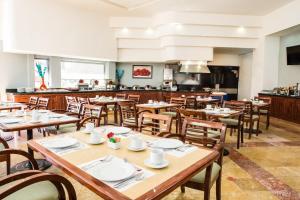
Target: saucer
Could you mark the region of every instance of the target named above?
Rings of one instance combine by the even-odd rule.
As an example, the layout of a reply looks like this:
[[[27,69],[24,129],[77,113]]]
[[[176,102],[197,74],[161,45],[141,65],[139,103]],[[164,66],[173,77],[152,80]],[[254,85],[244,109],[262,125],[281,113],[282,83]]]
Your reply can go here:
[[[105,139],[104,138],[100,138],[102,139],[98,142],[94,142],[89,139],[88,142],[88,144],[94,145],[101,144],[105,142]]]
[[[135,152],[140,151],[142,151],[146,149],[147,147],[148,146],[144,143],[143,142],[142,147],[138,148],[135,148],[129,145],[128,144],[127,149],[131,150],[132,151],[137,151]]]
[[[160,164],[155,164],[151,163],[150,158],[149,158],[145,160],[144,163],[146,166],[151,168],[158,169],[164,168],[168,166],[169,165],[169,161],[165,160],[162,160],[164,161]]]
[[[85,129],[81,131],[83,133],[90,134],[93,130],[90,131],[90,130]]]
[[[29,121],[29,123],[34,123],[32,124],[40,123],[42,121],[40,120],[33,120]]]

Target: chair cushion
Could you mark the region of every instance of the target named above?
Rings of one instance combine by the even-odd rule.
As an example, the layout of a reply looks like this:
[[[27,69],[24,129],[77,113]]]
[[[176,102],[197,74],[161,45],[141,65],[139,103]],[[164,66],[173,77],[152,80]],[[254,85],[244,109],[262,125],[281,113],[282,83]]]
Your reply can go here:
[[[259,113],[266,114],[270,111],[267,110],[259,110]]]
[[[227,125],[234,126],[238,126],[238,120],[237,119],[227,118],[219,118],[219,120],[223,123]]]
[[[189,130],[186,132],[188,138],[196,138],[194,139],[201,137],[199,136],[203,136],[203,133],[194,132]],[[221,133],[218,131],[212,130],[208,130],[207,137],[210,138],[215,138],[219,137]]]
[[[177,113],[175,112],[162,112],[159,114],[168,115],[174,117],[178,116],[177,115]]]
[[[58,198],[58,192],[56,188],[51,182],[47,181],[43,181],[43,182],[36,183],[26,187],[12,194],[5,198],[3,199],[6,200],[16,200],[20,199],[25,200],[57,200]],[[7,188],[16,182],[12,182],[12,183],[1,186],[0,189]]]
[[[193,177],[192,177],[191,181],[199,183],[204,183],[205,181],[206,169],[202,171]],[[215,180],[217,179],[215,178],[217,178],[221,168],[219,164],[215,163],[213,163],[212,171],[211,176],[211,182]]]
[[[252,119],[254,120],[259,118],[259,116],[257,115],[252,115]],[[247,118],[250,119],[250,115],[246,114],[248,115],[243,116],[247,119]]]
[[[4,150],[5,148],[3,144],[1,142],[0,144],[0,151]]]

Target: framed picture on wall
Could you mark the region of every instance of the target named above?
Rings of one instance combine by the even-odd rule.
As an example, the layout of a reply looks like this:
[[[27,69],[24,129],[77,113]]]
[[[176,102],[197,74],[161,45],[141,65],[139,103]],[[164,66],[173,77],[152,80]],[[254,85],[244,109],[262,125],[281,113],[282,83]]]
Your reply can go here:
[[[153,66],[151,65],[133,65],[132,72],[132,78],[150,79],[152,79],[152,74]]]

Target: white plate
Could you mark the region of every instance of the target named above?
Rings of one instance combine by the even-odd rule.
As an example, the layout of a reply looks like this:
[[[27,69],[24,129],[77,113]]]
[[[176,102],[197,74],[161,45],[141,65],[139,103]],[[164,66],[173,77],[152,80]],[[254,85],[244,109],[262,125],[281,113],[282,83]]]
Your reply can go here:
[[[8,119],[4,119],[0,121],[0,123],[7,124],[13,124],[22,122],[23,120],[19,118],[10,118]]]
[[[165,138],[163,139],[159,139],[153,142],[153,145],[151,147],[157,148],[161,148],[170,149],[177,148],[183,145],[183,142],[179,140],[175,139],[169,139]]]
[[[4,117],[8,115],[8,113],[0,113],[0,117]]]
[[[51,118],[60,118],[64,116],[63,114],[52,114],[48,116]]]
[[[41,120],[35,120],[37,121],[32,120],[30,121],[29,122],[29,123],[36,124],[41,122]]]
[[[97,145],[97,144],[101,144],[105,142],[105,139],[104,138],[100,138],[102,139],[98,142],[94,142],[89,139],[88,142],[88,144]]]
[[[111,132],[115,134],[125,134],[130,132],[131,130],[130,128],[124,127],[106,127],[105,130],[106,134],[110,133]]]
[[[39,113],[48,113],[48,110],[38,110]]]
[[[136,171],[135,167],[132,164],[124,162],[124,160],[116,158],[114,158],[109,162],[105,162],[98,165],[89,169],[88,172],[90,174],[99,180],[111,182],[118,181],[129,178],[129,177],[133,176]]]
[[[169,164],[170,163],[166,160],[165,160],[160,164],[156,165],[158,164],[154,164],[150,162],[150,158],[149,158],[145,160],[144,163],[145,165],[151,168],[158,169],[164,168],[168,166]]]
[[[127,148],[132,151],[137,151],[135,152],[139,151],[142,151],[146,149],[147,147],[147,146],[144,142],[141,148],[135,148],[129,145],[128,144]]]
[[[44,145],[48,148],[64,148],[76,145],[77,143],[78,145],[78,140],[73,138],[67,137],[60,137],[62,138],[57,138],[47,141]]]

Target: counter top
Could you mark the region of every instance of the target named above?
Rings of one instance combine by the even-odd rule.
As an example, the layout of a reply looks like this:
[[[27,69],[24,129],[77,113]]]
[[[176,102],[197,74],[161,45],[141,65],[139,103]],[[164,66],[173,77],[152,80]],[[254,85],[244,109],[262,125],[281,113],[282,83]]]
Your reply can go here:
[[[259,94],[259,95],[263,95],[274,96],[287,98],[291,98],[300,99],[300,96],[290,96],[277,94],[271,93],[266,93],[262,92],[260,93]]]

